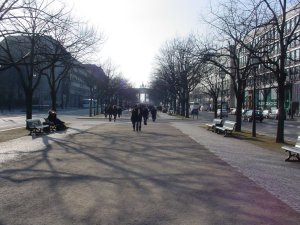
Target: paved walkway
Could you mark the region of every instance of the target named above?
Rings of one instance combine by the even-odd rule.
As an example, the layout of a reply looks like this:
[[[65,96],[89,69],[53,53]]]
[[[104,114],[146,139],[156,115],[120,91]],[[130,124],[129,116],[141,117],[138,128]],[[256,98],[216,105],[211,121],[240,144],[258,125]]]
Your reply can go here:
[[[70,129],[65,133],[58,133],[35,138],[25,137],[0,144],[0,213],[0,224],[105,224],[133,224],[137,225],[162,224],[179,225],[208,224],[299,224],[300,219],[299,200],[299,177],[300,163],[284,163],[285,153],[269,151],[235,139],[215,134],[195,125],[181,121],[169,123],[150,123],[142,128],[142,133],[132,132],[130,121],[110,122],[94,119],[80,121],[71,125]]]
[[[180,123],[174,123],[173,125],[200,144],[203,145],[224,161],[241,172],[245,175],[292,207],[299,212],[300,212],[300,186],[300,163],[296,162],[285,162],[284,159],[287,158],[287,153],[267,150],[241,140],[229,137],[224,137],[208,131],[195,125]]]

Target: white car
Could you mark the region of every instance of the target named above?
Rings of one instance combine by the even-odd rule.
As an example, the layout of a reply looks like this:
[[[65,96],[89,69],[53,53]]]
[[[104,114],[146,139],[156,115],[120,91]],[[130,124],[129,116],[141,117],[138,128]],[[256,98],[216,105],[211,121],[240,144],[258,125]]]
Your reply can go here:
[[[235,115],[236,113],[236,108],[231,108],[230,110],[230,114]]]
[[[274,107],[272,107],[269,114],[269,118],[276,119],[278,119],[278,109]]]
[[[263,117],[265,118],[269,118],[270,110],[266,109],[262,111]]]

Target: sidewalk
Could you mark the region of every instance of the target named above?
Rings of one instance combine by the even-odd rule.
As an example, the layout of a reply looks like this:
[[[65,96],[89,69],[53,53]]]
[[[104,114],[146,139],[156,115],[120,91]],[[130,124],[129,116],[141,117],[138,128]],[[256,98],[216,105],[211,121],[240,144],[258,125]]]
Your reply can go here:
[[[179,225],[252,224],[298,224],[300,217],[299,185],[300,167],[299,163],[284,163],[285,154],[261,149],[245,142],[213,133],[196,125],[179,120],[169,124],[158,120],[155,124],[149,121],[148,126],[143,126],[140,133],[132,132],[130,121],[107,122],[107,120],[92,118],[72,124],[66,133],[57,133],[37,138],[25,137],[0,144],[0,156],[6,158],[19,151],[17,160],[0,163],[0,224],[119,224],[158,224]]]
[[[280,152],[272,151],[265,149],[244,141],[216,134],[203,128],[200,128],[196,125],[177,123],[173,123],[174,126],[193,139],[200,144],[203,145],[216,155],[259,185],[280,199],[300,213],[300,187],[300,163],[296,162],[284,162],[288,155],[284,151]]]

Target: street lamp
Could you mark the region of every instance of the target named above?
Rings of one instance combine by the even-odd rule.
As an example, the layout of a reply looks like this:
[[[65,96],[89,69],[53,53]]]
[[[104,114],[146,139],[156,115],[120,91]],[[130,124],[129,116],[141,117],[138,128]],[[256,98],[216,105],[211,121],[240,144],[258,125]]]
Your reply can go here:
[[[258,66],[258,60],[257,58],[253,58],[252,60],[253,76],[253,85],[252,102],[252,137],[256,137],[256,105],[256,78]]]
[[[93,95],[92,99],[93,113],[94,116],[96,116],[96,108],[98,105],[96,95],[97,97],[97,87],[95,84],[92,89],[92,97]]]
[[[94,99],[96,88],[96,86],[90,86],[90,92],[89,107],[89,116],[92,117],[94,113],[94,117],[95,115],[95,108]]]
[[[223,115],[222,109],[223,111],[223,81],[225,77],[226,74],[225,73],[223,70],[220,70],[220,75],[219,73],[221,80],[221,104],[220,115],[220,119],[224,118],[223,117],[222,113]]]

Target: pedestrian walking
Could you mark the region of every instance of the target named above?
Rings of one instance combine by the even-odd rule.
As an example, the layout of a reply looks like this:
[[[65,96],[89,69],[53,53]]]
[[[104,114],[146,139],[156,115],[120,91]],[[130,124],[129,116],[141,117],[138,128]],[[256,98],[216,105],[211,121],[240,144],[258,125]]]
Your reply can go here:
[[[193,120],[195,117],[196,116],[198,120],[199,111],[198,108],[192,110],[192,114]]]
[[[155,122],[156,120],[157,110],[155,106],[153,106],[150,110],[152,118],[152,121]]]
[[[142,114],[144,125],[147,125],[147,121],[149,116],[149,110],[147,106],[143,105],[142,108]]]
[[[132,110],[131,118],[133,129],[133,131],[141,131],[142,116],[142,112],[140,107],[137,105],[136,104]]]
[[[122,107],[118,106],[120,107],[117,107],[117,108],[118,117],[119,119],[122,114]]]
[[[105,118],[107,118],[108,112],[108,106],[105,106],[104,112]]]
[[[117,107],[115,104],[112,108],[112,113],[114,120],[115,123],[117,117],[118,111]]]
[[[107,109],[107,112],[109,120],[110,122],[112,120],[113,110],[113,108],[110,104]]]

